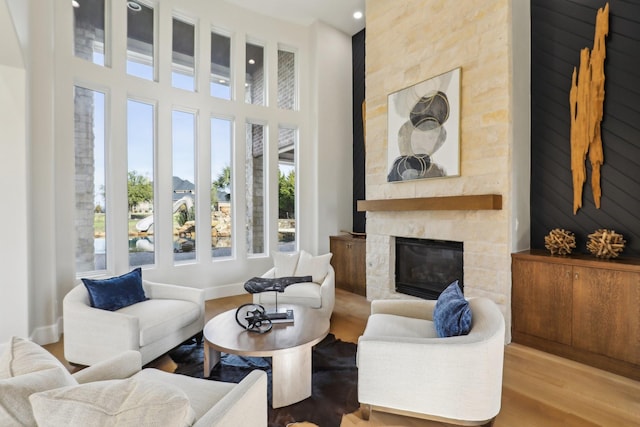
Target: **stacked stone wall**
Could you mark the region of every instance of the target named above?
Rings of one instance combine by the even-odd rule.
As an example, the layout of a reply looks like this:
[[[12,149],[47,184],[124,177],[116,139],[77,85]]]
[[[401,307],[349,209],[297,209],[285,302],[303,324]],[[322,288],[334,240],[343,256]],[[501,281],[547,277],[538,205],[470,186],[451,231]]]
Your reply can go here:
[[[74,97],[74,116],[75,126],[74,130],[75,148],[75,197],[76,268],[78,272],[95,270],[94,227],[94,211],[95,207],[94,194],[95,167],[94,162],[94,103],[92,91],[81,87],[76,87]],[[95,28],[84,28],[78,22],[75,29],[75,55],[88,60],[92,59]]]
[[[509,309],[511,278],[510,271],[510,246],[511,126],[510,107],[512,99],[511,86],[510,0],[466,0],[462,2],[439,0],[387,1],[367,0],[366,65],[366,100],[367,104],[366,139],[366,199],[409,198],[483,194],[502,194],[503,208],[497,211],[437,211],[367,212],[367,295],[369,299],[406,297],[395,292],[394,275],[395,256],[394,236],[461,241],[464,245],[464,281],[466,296],[487,296],[499,304],[505,312]],[[459,177],[420,180],[398,183],[387,183],[387,102],[389,94],[449,71],[461,67],[460,132],[460,149],[461,165]]]

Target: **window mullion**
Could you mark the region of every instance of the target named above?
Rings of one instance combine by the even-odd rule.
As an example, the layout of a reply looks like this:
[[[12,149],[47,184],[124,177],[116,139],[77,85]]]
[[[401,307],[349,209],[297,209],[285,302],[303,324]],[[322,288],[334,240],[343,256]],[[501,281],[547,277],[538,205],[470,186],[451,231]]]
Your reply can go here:
[[[126,39],[127,35],[127,8],[121,1],[111,1],[111,11],[110,15],[111,27],[107,34],[111,39],[111,50],[110,54],[111,62],[111,66],[114,72],[120,75],[124,75],[126,68],[126,50],[127,43]]]
[[[168,3],[158,3],[156,15],[159,23],[163,23],[165,25],[155,26],[160,30],[157,32],[158,36],[157,51],[158,55],[157,68],[158,82],[164,87],[171,87],[171,81],[172,47],[172,28],[171,24],[173,18],[171,9]]]
[[[233,135],[234,146],[232,153],[232,186],[231,190],[232,208],[232,223],[234,226],[233,240],[232,244],[237,257],[244,257],[248,251],[247,244],[247,239],[248,231],[246,226],[247,204],[246,199],[247,197],[245,189],[247,185],[247,179],[245,171],[247,150],[246,145],[246,130],[247,116],[240,114],[236,117],[233,127]],[[242,99],[237,102],[244,102]],[[245,82],[242,78],[241,82]]]
[[[172,218],[170,214],[172,210],[172,133],[171,118],[172,112],[170,103],[160,100],[157,109],[157,117],[159,118],[156,122],[157,129],[156,154],[156,170],[154,186],[155,202],[154,220],[155,234],[156,265],[173,265],[173,251]]]
[[[278,155],[279,127],[275,124],[268,127],[268,136],[265,141],[267,156],[267,167],[266,176],[268,181],[265,190],[267,192],[265,212],[265,235],[268,246],[267,253],[278,250],[278,221],[279,193],[278,188],[279,178]]]
[[[128,247],[128,226],[127,177],[127,162],[122,160],[127,158],[126,108],[121,107],[127,103],[126,89],[119,87],[113,87],[109,92],[107,97],[108,113],[105,118],[106,130],[105,138],[107,147],[106,181],[107,185],[107,220],[108,237],[107,246],[108,250],[107,263],[107,270],[113,272],[120,272],[129,270]]]
[[[196,205],[196,214],[197,234],[202,238],[196,239],[198,259],[201,263],[210,261],[211,255],[211,218],[210,174],[211,166],[211,136],[211,121],[209,116],[205,115],[200,112],[197,116],[196,125],[195,158],[195,169],[197,195],[195,195]],[[207,92],[201,94],[206,97]]]
[[[209,86],[209,81],[211,62],[211,28],[207,25],[202,24],[207,21],[200,20],[196,26],[196,44],[195,48],[196,62],[196,91],[202,95],[208,95],[210,91]]]

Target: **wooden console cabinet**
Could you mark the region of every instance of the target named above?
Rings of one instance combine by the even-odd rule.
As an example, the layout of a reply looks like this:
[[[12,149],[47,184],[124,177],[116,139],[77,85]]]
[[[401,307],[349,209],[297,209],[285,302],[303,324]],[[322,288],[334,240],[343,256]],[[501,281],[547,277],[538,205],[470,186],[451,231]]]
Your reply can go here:
[[[588,255],[552,256],[547,252],[531,250],[512,254],[512,333],[513,341],[635,379],[640,381],[640,259],[627,259],[601,260]]]
[[[331,264],[335,271],[335,281],[336,287],[342,289],[361,295],[366,296],[366,239],[363,237],[356,237],[346,234],[347,235],[330,236],[330,250],[333,254],[331,260]]]

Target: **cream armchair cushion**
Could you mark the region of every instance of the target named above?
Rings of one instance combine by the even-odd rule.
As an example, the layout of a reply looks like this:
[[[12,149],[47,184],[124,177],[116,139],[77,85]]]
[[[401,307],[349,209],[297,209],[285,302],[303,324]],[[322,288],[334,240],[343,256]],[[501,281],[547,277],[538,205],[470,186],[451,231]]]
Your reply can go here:
[[[267,403],[267,376],[265,372],[260,370],[254,370],[238,384],[199,379],[177,374],[171,374],[155,369],[145,368],[133,377],[136,378],[169,384],[179,388],[186,394],[195,413],[196,419],[195,427],[227,427],[232,426],[255,427],[266,427],[268,414]]]
[[[12,337],[0,360],[0,426],[14,426],[35,425],[29,401],[29,396],[34,393],[60,387],[79,384],[60,362],[48,352],[37,344],[18,337]]]
[[[277,252],[272,254],[274,261],[274,266],[261,277],[266,278],[271,278],[295,276],[312,276],[312,282],[295,283],[286,287],[284,292],[280,293],[272,292],[253,293],[253,303],[265,305],[274,305],[277,297],[277,302],[302,305],[320,310],[323,315],[327,317],[331,316],[335,303],[335,272],[329,261],[333,254],[329,253],[318,256],[313,256],[303,250],[298,253],[287,253]]]
[[[63,387],[70,384],[61,369],[57,368],[51,368],[29,373],[7,379],[0,380],[0,425],[4,427],[19,426],[31,426],[36,424],[29,402],[29,396],[38,392]]]
[[[152,381],[142,380],[134,378],[101,381],[80,385],[59,388],[32,394],[29,398],[38,427],[76,426],[80,427],[97,426],[118,426],[155,427],[160,425],[177,427],[190,426],[195,422],[195,414],[185,393],[177,387]]]
[[[419,417],[469,425],[483,424],[494,418],[500,410],[501,400],[505,326],[502,314],[494,302],[486,298],[471,298],[469,302],[472,313],[471,329],[468,335],[439,338],[433,323],[433,312],[436,300],[378,300],[372,302],[370,315],[363,335],[359,338],[357,354],[358,376],[358,399],[365,413],[369,410],[398,412]]]
[[[21,365],[20,375],[0,379],[0,426],[35,426],[37,421],[41,425],[80,427],[102,427],[106,425],[175,425],[192,424],[196,427],[226,427],[230,426],[267,427],[267,376],[265,372],[258,370],[252,372],[237,384],[199,379],[152,369],[141,369],[142,363],[141,354],[136,351],[127,351],[83,369],[71,375],[54,356],[36,344],[17,338],[12,341],[0,360],[0,374],[5,375],[11,371],[7,364]],[[28,365],[37,370],[26,373]],[[162,423],[156,420],[162,414]]]
[[[202,331],[204,324],[204,290],[182,286],[157,283],[143,280],[143,287],[147,300],[113,311],[104,310],[91,307],[88,293],[84,285],[80,284],[73,288],[65,297],[63,301],[64,331],[64,345],[65,357],[69,362],[84,365],[90,365],[114,356],[127,350],[139,351],[142,356],[142,363],[146,364]]]
[[[31,426],[36,424],[29,398],[34,393],[101,380],[123,378],[127,378],[140,370],[140,353],[132,351],[125,352],[109,360],[79,371],[71,375],[57,358],[40,346],[28,340],[13,336],[0,359],[0,426]]]

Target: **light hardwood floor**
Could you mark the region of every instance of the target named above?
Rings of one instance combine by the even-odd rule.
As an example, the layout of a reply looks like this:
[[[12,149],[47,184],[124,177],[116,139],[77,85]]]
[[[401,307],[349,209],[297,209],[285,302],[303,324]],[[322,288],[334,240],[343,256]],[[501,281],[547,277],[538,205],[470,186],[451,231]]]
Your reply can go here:
[[[495,421],[494,427],[596,427],[640,427],[640,382],[636,381],[516,344],[509,344],[505,349],[502,409]],[[342,341],[356,342],[366,325],[370,304],[364,297],[337,289],[336,294],[336,304],[331,321],[331,332]],[[442,426],[446,424],[374,412],[369,421],[364,421],[358,411],[343,416],[341,427],[378,427],[382,426],[415,427]],[[219,313],[250,301],[249,294],[207,301],[205,316],[209,319]],[[176,367],[166,355],[154,361],[151,365],[160,369],[171,371]],[[65,363],[63,355],[63,340],[45,347]],[[76,368],[66,364],[71,371]]]

